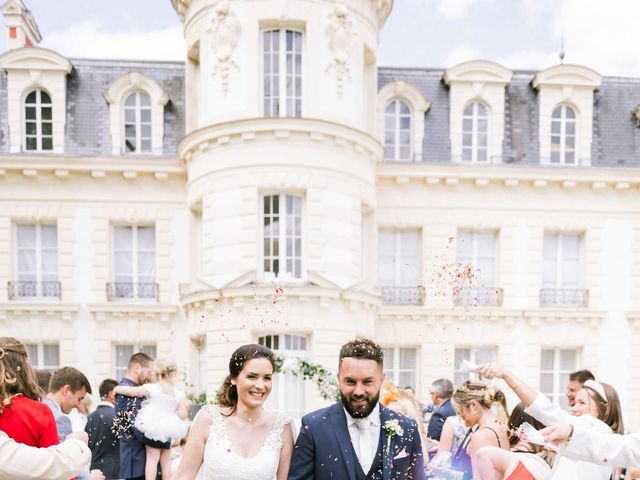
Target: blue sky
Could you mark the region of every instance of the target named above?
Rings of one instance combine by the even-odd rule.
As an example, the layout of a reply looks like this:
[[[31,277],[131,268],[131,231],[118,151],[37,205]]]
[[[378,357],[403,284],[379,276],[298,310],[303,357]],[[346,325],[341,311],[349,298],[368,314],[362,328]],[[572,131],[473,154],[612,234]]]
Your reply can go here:
[[[640,17],[640,0],[395,0],[393,13],[382,31],[378,55],[380,66],[448,67],[465,60],[482,58],[496,61],[511,69],[541,69],[558,63],[558,53],[563,32],[565,41],[566,63],[578,63],[591,67],[605,75],[640,76],[640,58],[636,44],[637,21]],[[176,59],[182,59],[184,48],[180,23],[169,0],[24,0],[35,16],[43,36],[43,45],[70,57]],[[0,49],[4,50],[5,42],[3,37],[0,41]]]

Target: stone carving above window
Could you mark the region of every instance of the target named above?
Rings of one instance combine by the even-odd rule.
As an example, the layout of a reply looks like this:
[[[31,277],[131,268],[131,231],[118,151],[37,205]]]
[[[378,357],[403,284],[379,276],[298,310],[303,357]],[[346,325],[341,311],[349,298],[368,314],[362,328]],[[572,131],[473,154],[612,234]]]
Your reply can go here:
[[[327,66],[326,71],[335,70],[337,95],[342,97],[343,89],[344,78],[352,79],[348,63],[353,41],[356,35],[354,31],[352,20],[346,8],[341,5],[337,5],[328,17],[328,22],[326,28],[329,49],[332,57],[331,63]]]
[[[214,7],[208,31],[211,35],[211,43],[213,51],[218,62],[214,67],[213,72],[213,77],[220,75],[222,85],[223,93],[226,97],[229,87],[229,75],[232,68],[240,69],[232,57],[236,47],[241,28],[241,24],[237,17],[231,10],[227,0],[220,0]]]

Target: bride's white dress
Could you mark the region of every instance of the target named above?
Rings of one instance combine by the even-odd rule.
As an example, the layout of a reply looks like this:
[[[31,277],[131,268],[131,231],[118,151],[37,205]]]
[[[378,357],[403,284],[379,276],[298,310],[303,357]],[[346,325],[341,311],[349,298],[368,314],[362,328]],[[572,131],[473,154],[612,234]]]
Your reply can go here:
[[[289,423],[289,419],[281,415],[277,416],[274,425],[267,435],[263,445],[256,456],[249,458],[242,457],[234,451],[234,447],[227,436],[222,415],[216,406],[210,406],[207,410],[213,419],[204,451],[203,464],[200,477],[204,480],[273,480],[276,476],[280,454],[283,445],[282,434],[284,426]]]

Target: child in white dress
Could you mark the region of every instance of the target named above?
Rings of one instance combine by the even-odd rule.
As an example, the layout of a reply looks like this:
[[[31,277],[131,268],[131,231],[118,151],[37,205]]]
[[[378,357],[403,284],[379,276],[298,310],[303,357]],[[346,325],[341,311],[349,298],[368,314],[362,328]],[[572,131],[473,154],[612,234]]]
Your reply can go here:
[[[169,480],[172,472],[170,454],[171,442],[182,438],[187,434],[190,423],[187,419],[188,415],[188,405],[184,393],[175,388],[177,369],[175,362],[160,359],[156,363],[156,382],[140,386],[118,386],[114,388],[114,393],[129,396],[147,397],[136,417],[134,426],[150,441],[145,446],[146,453],[145,480],[156,480],[158,461],[161,466],[163,480]]]

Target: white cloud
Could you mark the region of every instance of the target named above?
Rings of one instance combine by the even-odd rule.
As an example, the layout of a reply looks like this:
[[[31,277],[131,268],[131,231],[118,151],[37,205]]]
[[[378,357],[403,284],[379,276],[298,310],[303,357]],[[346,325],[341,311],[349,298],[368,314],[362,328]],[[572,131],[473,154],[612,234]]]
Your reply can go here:
[[[595,0],[563,0],[561,14],[555,21],[555,29],[558,36],[564,30],[566,58],[564,63],[575,63],[584,65],[594,69],[605,75],[640,76],[640,57],[635,36],[638,30],[637,26],[640,15],[640,2],[625,0],[607,0],[606,4]]]
[[[450,20],[457,20],[465,17],[472,6],[480,0],[436,0],[436,7],[438,15]]]
[[[482,58],[481,52],[476,48],[464,45],[464,46],[458,47],[449,52],[445,58],[442,66],[445,68],[449,68],[463,62],[473,60],[477,60]]]
[[[102,29],[97,21],[90,20],[71,25],[63,30],[47,34],[43,40],[41,46],[54,50],[67,57],[84,58],[139,59],[158,60],[183,60],[185,56],[185,46],[181,25],[150,32],[132,31],[108,32]]]
[[[511,70],[542,70],[559,63],[560,61],[558,55],[547,51],[527,49],[525,50],[517,51],[502,57],[494,58],[493,60]]]

